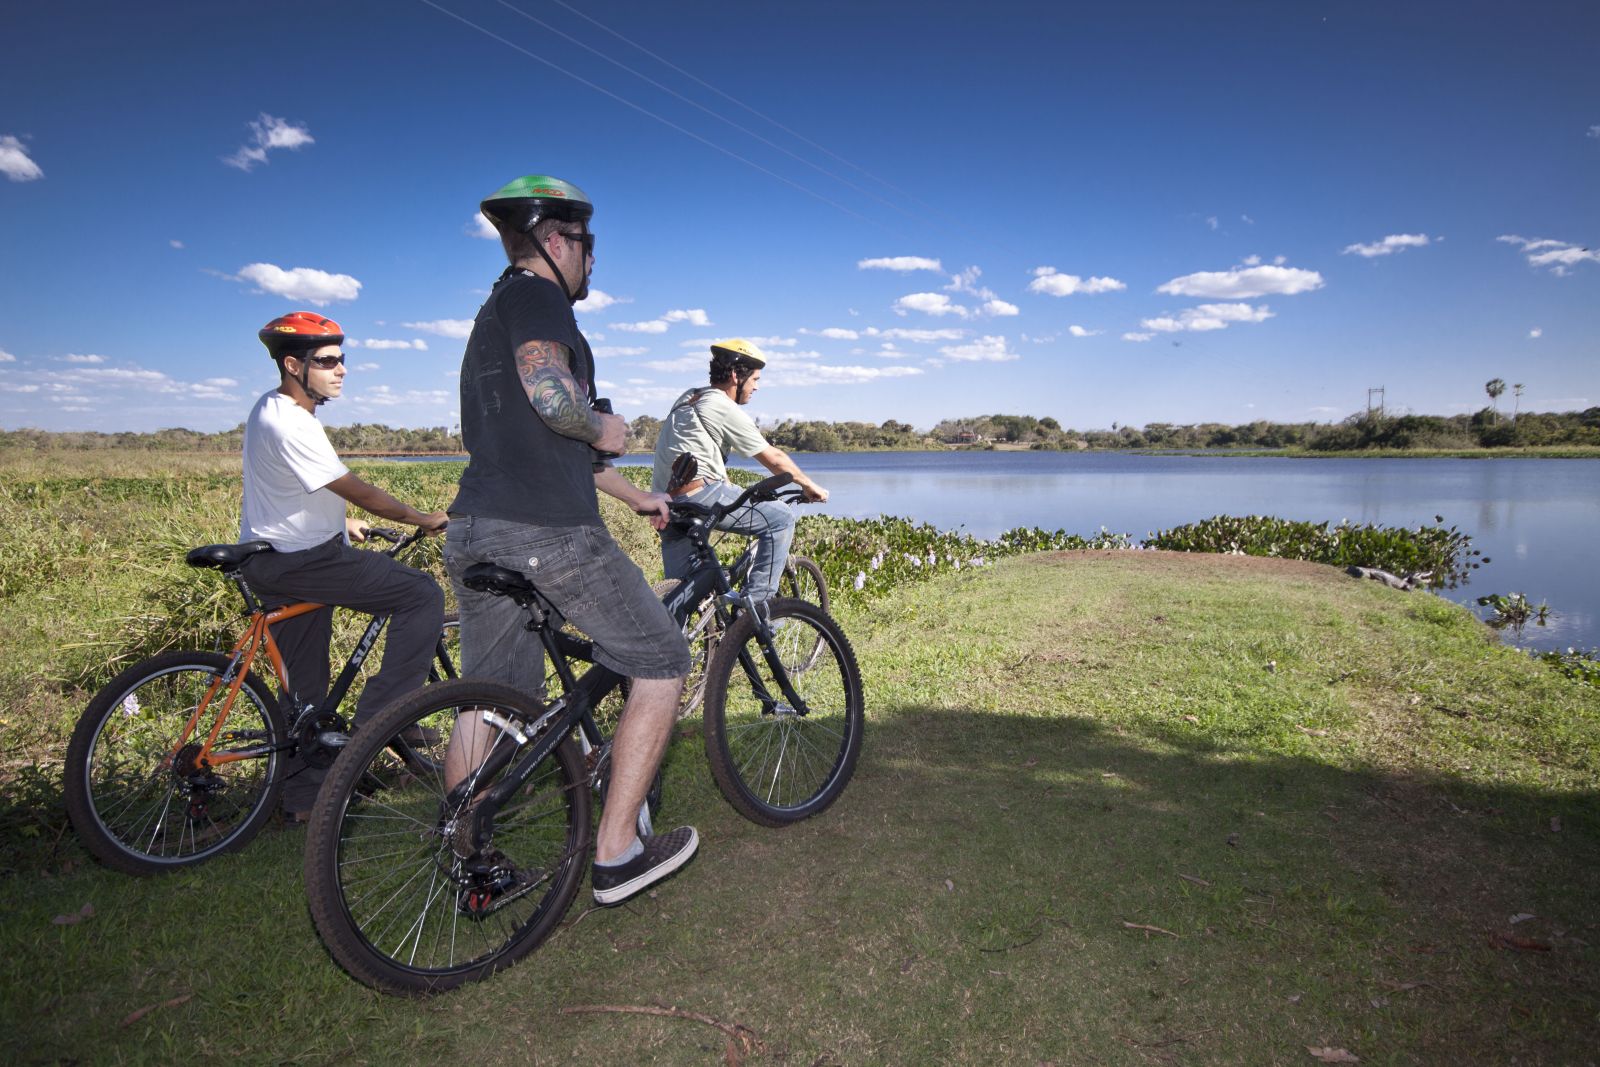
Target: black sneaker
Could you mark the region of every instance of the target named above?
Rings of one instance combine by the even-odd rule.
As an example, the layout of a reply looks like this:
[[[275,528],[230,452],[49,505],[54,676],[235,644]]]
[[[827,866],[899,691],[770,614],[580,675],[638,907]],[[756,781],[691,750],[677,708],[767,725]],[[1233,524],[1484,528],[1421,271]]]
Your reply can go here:
[[[664,834],[641,837],[642,853],[623,864],[611,865],[593,864],[591,877],[594,899],[603,906],[619,903],[666,877],[687,863],[694,855],[698,846],[698,836],[694,828],[685,826]]]
[[[527,894],[547,880],[547,873],[539,868],[515,868],[506,857],[496,851],[486,855],[481,862],[483,869],[472,872],[474,884],[462,888],[458,894],[457,911],[468,919],[480,921]]]

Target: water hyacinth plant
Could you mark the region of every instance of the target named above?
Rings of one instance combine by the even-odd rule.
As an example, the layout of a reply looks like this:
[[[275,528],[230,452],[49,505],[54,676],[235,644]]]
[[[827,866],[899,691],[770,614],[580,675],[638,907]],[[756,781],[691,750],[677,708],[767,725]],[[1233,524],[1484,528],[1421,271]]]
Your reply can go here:
[[[1435,516],[1436,525],[1420,525],[1414,529],[1342,522],[1336,525],[1287,520],[1264,516],[1220,516],[1150,534],[1145,547],[1178,551],[1228,553],[1305,560],[1343,567],[1358,566],[1386,571],[1430,588],[1456,588],[1481,563],[1491,562],[1471,546],[1471,538],[1453,526],[1443,527],[1443,516]]]

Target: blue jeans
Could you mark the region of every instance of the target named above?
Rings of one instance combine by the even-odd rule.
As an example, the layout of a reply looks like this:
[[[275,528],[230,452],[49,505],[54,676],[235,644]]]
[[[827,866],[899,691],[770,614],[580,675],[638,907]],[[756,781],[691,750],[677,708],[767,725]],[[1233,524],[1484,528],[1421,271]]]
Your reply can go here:
[[[744,590],[754,602],[775,597],[794,534],[795,518],[791,508],[773,500],[747,506],[717,522],[717,529],[753,536],[755,540],[755,552]],[[669,526],[662,534],[661,550],[665,577],[682,579],[689,572],[692,553],[692,541]],[[711,483],[679,499],[705,505],[727,503],[737,498],[743,490],[729,483]]]

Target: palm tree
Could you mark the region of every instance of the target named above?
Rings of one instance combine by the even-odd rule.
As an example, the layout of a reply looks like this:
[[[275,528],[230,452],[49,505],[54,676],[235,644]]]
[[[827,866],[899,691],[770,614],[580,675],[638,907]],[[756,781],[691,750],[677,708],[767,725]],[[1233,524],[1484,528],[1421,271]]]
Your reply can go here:
[[[1505,390],[1506,386],[1504,380],[1497,377],[1487,382],[1485,386],[1486,391],[1491,400],[1491,404],[1497,419],[1497,399]]]
[[[1514,404],[1513,421],[1515,424],[1520,408],[1520,398],[1523,392],[1524,387],[1523,383],[1516,383],[1512,386],[1514,395]]]

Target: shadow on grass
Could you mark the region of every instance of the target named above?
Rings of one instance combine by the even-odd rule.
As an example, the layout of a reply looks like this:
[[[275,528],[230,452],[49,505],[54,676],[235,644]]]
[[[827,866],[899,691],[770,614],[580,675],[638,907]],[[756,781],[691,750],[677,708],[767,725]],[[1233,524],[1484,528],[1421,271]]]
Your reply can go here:
[[[1,1032],[8,1062],[157,1058],[182,1048],[190,1059],[376,1059],[538,1053],[539,1058],[706,1064],[722,1055],[716,1032],[674,1020],[556,1014],[571,1004],[671,1004],[753,1028],[765,1042],[766,1062],[1306,1062],[1305,1047],[1346,1047],[1364,1062],[1586,1062],[1594,1057],[1600,798],[1345,770],[1310,759],[1268,756],[1108,729],[1091,720],[904,706],[874,717],[857,777],[831,812],[781,832],[745,823],[716,795],[696,739],[678,740],[671,753],[665,822],[693,821],[704,835],[702,855],[674,880],[625,908],[588,914],[582,900],[551,944],[509,973],[465,991],[421,1003],[377,996],[349,981],[319,949],[301,900],[297,834],[267,833],[244,853],[167,879],[129,880],[89,865],[68,839],[48,854],[48,871],[7,877]],[[72,926],[50,923],[87,902],[96,914]]]

